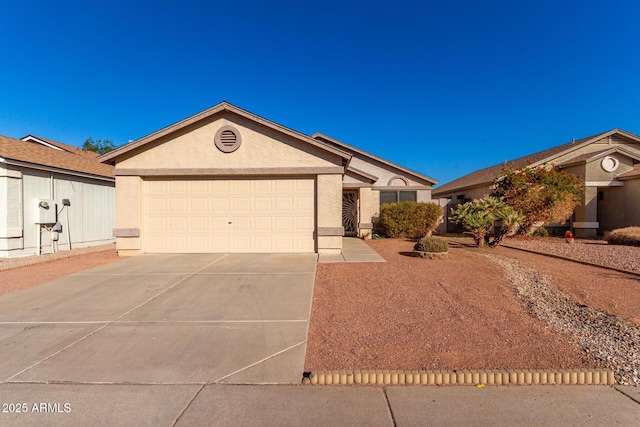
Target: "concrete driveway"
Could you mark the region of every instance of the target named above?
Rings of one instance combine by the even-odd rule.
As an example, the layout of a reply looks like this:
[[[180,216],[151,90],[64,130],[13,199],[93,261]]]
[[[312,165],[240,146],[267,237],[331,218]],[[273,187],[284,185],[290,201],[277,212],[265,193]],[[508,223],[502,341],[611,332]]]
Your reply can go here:
[[[254,384],[299,383],[302,377],[317,255],[313,254],[235,254],[157,255],[137,256],[0,297],[0,380],[6,383],[161,384],[249,383]]]

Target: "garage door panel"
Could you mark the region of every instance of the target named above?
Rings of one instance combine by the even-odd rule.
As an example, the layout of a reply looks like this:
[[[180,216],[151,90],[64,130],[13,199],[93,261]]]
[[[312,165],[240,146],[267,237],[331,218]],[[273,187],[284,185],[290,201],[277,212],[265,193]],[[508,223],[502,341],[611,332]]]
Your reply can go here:
[[[150,198],[147,200],[148,206],[148,211],[152,213],[154,212],[158,212],[162,213],[166,211],[167,207],[167,200],[164,199]]]
[[[212,197],[211,200],[211,210],[214,212],[218,213],[223,213],[227,214],[230,210],[230,201],[227,197],[221,198],[223,197]]]
[[[230,237],[226,235],[212,235],[209,240],[210,241],[209,250],[204,252],[230,252]]]
[[[207,236],[192,236],[189,245],[190,249],[194,252],[198,252],[200,253],[207,252],[209,245],[209,240]]]
[[[196,193],[205,193],[209,192],[209,185],[210,181],[204,180],[195,180],[189,182],[189,191]]]
[[[204,197],[193,197],[189,199],[190,206],[190,210],[192,213],[195,212],[208,212],[209,210],[209,206],[208,199]]]
[[[168,227],[167,223],[169,219],[165,218],[161,217],[162,218],[149,218],[147,224],[147,231],[149,231],[153,233],[157,233],[164,232]]]
[[[262,232],[269,231],[272,229],[272,218],[270,217],[254,217],[254,222],[253,229],[258,232]]]
[[[169,252],[183,253],[187,251],[188,247],[188,242],[189,238],[187,236],[173,235],[168,236],[169,244]]]
[[[239,214],[245,213],[249,214],[251,211],[251,199],[248,197],[234,197],[231,204],[232,206],[232,211],[235,214],[241,213]]]
[[[275,182],[275,191],[278,192],[292,192],[294,189],[294,182],[291,180],[279,180]]]
[[[299,196],[295,199],[295,207],[296,211],[311,212],[313,212],[314,208],[314,201],[313,197],[309,197]]]
[[[210,228],[209,223],[208,217],[189,217],[189,230],[195,232],[200,232],[207,233]]]
[[[315,180],[310,179],[269,179],[225,180],[218,179],[168,180],[154,179],[145,181],[143,239],[146,252],[313,252],[315,248],[314,236],[315,220]]]
[[[294,229],[293,225],[294,221],[292,217],[277,217],[275,221],[275,225],[274,229],[277,231],[283,231],[294,230]]]
[[[234,216],[232,222],[231,233],[245,233],[251,231],[251,227],[252,217],[242,217]]]
[[[175,194],[176,193],[180,193],[182,194],[188,191],[189,191],[189,187],[192,183],[192,182],[184,180],[170,180],[172,181],[167,181],[168,183],[168,191]]]
[[[273,248],[272,241],[272,235],[254,235],[254,240],[253,245],[257,253],[258,252],[271,252]]]
[[[313,230],[314,226],[314,222],[313,218],[303,217],[296,217],[295,220],[295,229],[298,230]]]
[[[280,212],[293,212],[293,198],[290,196],[286,197],[276,197],[275,200],[275,211]]]
[[[174,233],[185,233],[189,231],[188,225],[189,218],[185,216],[179,217],[170,217],[168,223],[169,221],[169,232],[173,234]]]
[[[227,233],[229,228],[228,219],[228,217],[212,217],[211,220],[211,230],[215,232],[222,232]]]
[[[270,212],[272,209],[272,202],[271,198],[263,197],[256,197],[254,200],[254,211],[257,212]]]

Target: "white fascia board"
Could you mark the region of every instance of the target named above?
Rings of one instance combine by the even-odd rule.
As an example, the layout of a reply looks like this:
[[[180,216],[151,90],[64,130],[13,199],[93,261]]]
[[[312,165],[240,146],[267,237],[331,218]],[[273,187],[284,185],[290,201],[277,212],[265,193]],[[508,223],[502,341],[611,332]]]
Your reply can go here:
[[[21,140],[26,142],[30,141],[34,141],[35,142],[60,151],[66,151],[61,148],[54,145],[48,143],[32,136],[28,136],[24,138]]]

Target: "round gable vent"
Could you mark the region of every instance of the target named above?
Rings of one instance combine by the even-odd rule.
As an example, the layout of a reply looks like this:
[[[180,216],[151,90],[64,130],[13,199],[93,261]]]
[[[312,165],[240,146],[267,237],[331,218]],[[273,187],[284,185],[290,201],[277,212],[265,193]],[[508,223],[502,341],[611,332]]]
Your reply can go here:
[[[602,160],[601,165],[602,169],[607,172],[613,172],[617,170],[619,166],[619,160],[616,158],[612,156],[607,156]]]
[[[241,143],[241,138],[238,130],[231,126],[222,126],[217,132],[214,141],[217,148],[221,151],[225,153],[230,153],[238,149]]]

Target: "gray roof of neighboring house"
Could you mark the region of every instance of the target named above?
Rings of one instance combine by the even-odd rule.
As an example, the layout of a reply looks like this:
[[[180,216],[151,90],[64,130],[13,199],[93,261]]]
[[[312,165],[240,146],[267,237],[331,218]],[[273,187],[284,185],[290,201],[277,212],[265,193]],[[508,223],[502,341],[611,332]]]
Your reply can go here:
[[[595,141],[616,133],[640,141],[639,137],[628,132],[618,129],[614,129],[609,131],[587,137],[529,155],[479,170],[447,183],[433,190],[433,196],[440,196],[449,193],[480,186],[489,185],[499,176],[505,168],[517,169],[529,166],[536,166],[550,161],[556,158],[560,155],[582,147]],[[592,152],[589,157],[595,155]]]

